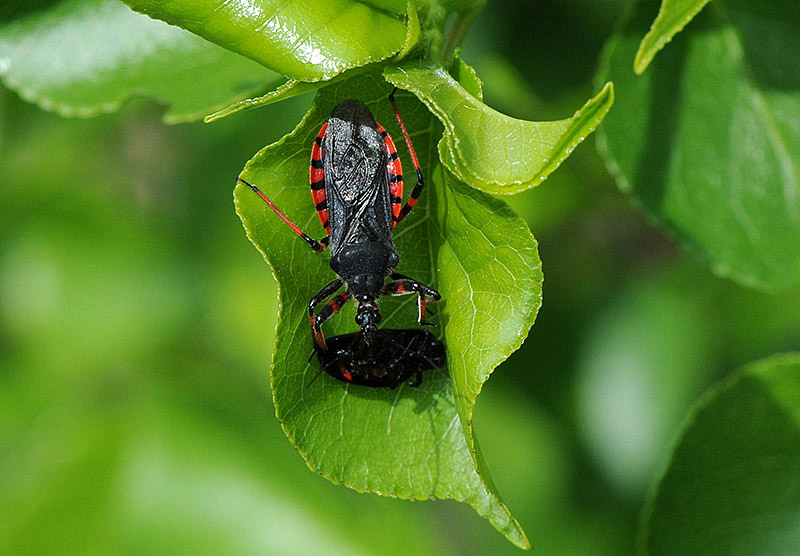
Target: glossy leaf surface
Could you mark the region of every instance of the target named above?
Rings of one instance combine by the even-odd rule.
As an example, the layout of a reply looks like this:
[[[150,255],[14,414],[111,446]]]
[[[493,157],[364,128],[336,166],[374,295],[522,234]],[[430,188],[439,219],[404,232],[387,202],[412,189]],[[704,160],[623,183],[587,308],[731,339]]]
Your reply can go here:
[[[444,298],[429,310],[448,349],[448,373],[428,372],[419,388],[375,389],[343,384],[324,374],[310,384],[319,370],[316,360],[309,362],[311,340],[307,314],[308,299],[335,277],[328,265],[328,256],[312,253],[247,186],[236,187],[236,206],[251,240],[271,264],[280,286],[280,313],[271,376],[277,414],[287,434],[311,467],[334,482],[362,491],[376,492],[409,499],[452,498],[470,503],[516,545],[528,546],[523,531],[497,496],[473,439],[470,420],[477,393],[492,370],[522,342],[540,306],[542,278],[536,243],[523,221],[501,202],[463,184],[436,165],[433,147],[441,130],[427,109],[411,96],[400,93],[398,103],[420,159],[428,183],[417,206],[396,229],[395,236],[401,259],[398,271],[438,288]],[[392,89],[377,76],[363,76],[321,90],[310,113],[291,135],[259,152],[246,166],[242,177],[259,186],[288,216],[315,238],[324,235],[312,204],[308,183],[309,146],[336,103],[352,96],[366,102],[377,118],[394,136],[409,175],[410,162],[386,96]],[[406,328],[417,326],[414,299],[381,298],[382,326]],[[355,330],[352,309],[343,311],[323,325],[326,335]]]
[[[115,0],[64,0],[45,10],[31,12],[0,26],[0,75],[5,85],[16,91],[25,99],[62,115],[86,117],[115,110],[131,95],[148,95],[171,106],[164,118],[171,122],[194,120],[233,101],[283,81],[282,77],[252,61],[210,43],[186,31],[136,13]]]
[[[167,2],[155,0],[126,0],[127,4],[138,11],[179,26],[293,79],[308,81],[326,80],[345,70],[384,60],[411,46],[419,33],[415,12],[409,19],[411,26],[406,25],[408,6],[405,0],[377,2],[360,2],[352,0],[300,0],[289,2],[282,0],[180,0]]]

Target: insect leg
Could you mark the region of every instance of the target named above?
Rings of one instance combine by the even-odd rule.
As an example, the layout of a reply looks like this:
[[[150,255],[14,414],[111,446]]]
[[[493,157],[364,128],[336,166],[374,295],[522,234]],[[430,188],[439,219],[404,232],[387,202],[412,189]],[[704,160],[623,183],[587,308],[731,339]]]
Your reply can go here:
[[[385,294],[395,296],[413,293],[418,293],[419,296],[418,301],[419,317],[418,322],[425,325],[426,307],[427,305],[441,299],[441,294],[437,291],[430,287],[404,275],[397,273],[391,273],[392,281],[385,286]]]
[[[417,387],[421,385],[422,383],[422,379],[423,375],[421,370],[419,370],[415,371],[415,377],[413,381],[409,381],[407,384],[411,387]]]
[[[394,97],[397,87],[396,87],[389,96],[389,100],[392,105],[397,121],[404,138],[417,174],[417,182],[408,200],[401,210],[396,222],[400,222],[411,210],[415,206],[420,195],[424,187],[424,181],[419,162],[412,143],[396,104]]]
[[[299,227],[280,211],[274,203],[256,186],[246,181],[240,177],[236,179],[251,188],[277,215],[283,222],[287,225],[308,244],[310,248],[316,252],[322,252],[328,244],[329,238],[324,238],[320,241],[313,239],[303,232]]]
[[[328,284],[311,299],[308,306],[308,312],[315,348],[321,349],[324,353],[327,349],[321,328],[321,324],[339,310],[349,299],[349,294],[343,292],[331,299],[320,311],[319,315],[315,316],[314,311],[317,305],[332,295],[343,286],[343,281],[337,278]]]

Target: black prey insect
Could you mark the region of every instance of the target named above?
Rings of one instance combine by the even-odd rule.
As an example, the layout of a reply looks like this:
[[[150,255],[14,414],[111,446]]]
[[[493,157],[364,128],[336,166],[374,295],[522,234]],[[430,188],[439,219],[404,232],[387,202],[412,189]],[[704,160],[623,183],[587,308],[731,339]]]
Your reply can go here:
[[[388,387],[393,389],[415,375],[409,386],[415,387],[421,385],[423,371],[441,368],[446,364],[446,354],[444,344],[425,329],[378,329],[375,334],[370,346],[368,346],[362,333],[358,332],[336,336],[327,339],[327,351],[317,347],[316,351],[322,370],[342,381],[372,387]]]
[[[402,166],[393,140],[361,101],[350,99],[338,104],[315,138],[311,153],[310,180],[312,195],[319,218],[328,235],[321,240],[312,239],[279,210],[256,186],[239,177],[241,182],[248,186],[296,233],[316,252],[321,252],[329,245],[331,250],[330,266],[338,277],[321,289],[309,302],[308,312],[315,349],[327,350],[321,325],[353,298],[358,304],[355,320],[367,345],[372,344],[381,319],[376,300],[382,295],[418,294],[419,323],[425,324],[426,305],[441,298],[439,292],[424,284],[394,271],[399,261],[393,238],[393,229],[415,206],[424,186],[423,176],[415,151],[396,104],[393,91],[389,98],[416,171],[417,181],[407,202],[402,208],[403,180]],[[327,299],[327,303],[315,314],[316,307]],[[344,286],[344,291],[336,294]]]

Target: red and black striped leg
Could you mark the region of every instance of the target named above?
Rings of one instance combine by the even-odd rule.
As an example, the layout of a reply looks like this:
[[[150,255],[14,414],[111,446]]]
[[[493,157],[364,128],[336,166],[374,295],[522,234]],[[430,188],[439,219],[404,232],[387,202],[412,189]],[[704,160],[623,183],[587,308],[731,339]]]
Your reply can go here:
[[[315,139],[312,147],[309,171],[309,177],[312,196],[317,213],[320,220],[327,233],[330,234],[329,223],[329,217],[327,205],[327,195],[325,173],[323,157],[324,153],[323,143],[328,125],[327,121],[321,128]]]
[[[329,300],[324,307],[320,310],[319,314],[315,316],[314,311],[317,305],[332,295],[342,287],[343,283],[342,279],[336,279],[329,283],[310,300],[308,307],[308,312],[315,349],[318,348],[327,352],[327,348],[321,328],[322,323],[336,313],[351,298],[347,292],[343,292]]]
[[[392,105],[398,124],[402,133],[416,171],[417,177],[417,182],[408,200],[401,210],[396,222],[400,222],[413,208],[417,203],[419,197],[424,187],[424,181],[419,162],[408,132],[405,126],[396,104],[394,97],[397,87],[396,87],[389,96],[389,100]]]
[[[324,238],[320,241],[313,239],[303,232],[299,227],[280,211],[274,203],[256,186],[246,181],[239,176],[237,180],[248,186],[276,213],[279,218],[307,243],[310,248],[316,252],[322,252],[328,246],[329,237]]]
[[[393,281],[386,285],[384,293],[387,295],[396,296],[414,293],[418,293],[418,305],[419,315],[418,322],[421,324],[427,324],[425,321],[427,305],[441,299],[440,293],[432,288],[413,279],[398,273],[392,273],[391,277]]]

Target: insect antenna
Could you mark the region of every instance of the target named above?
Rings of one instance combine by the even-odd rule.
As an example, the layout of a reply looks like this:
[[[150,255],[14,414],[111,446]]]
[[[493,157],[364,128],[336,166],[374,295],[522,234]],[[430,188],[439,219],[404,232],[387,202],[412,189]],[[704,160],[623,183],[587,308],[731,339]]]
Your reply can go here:
[[[311,380],[305,387],[305,389],[308,389],[313,383],[322,373],[324,369],[325,368],[321,365],[320,364],[320,369],[314,376]],[[307,361],[307,364],[310,364],[316,352],[316,350],[312,350],[312,351]]]
[[[323,373],[324,369],[321,365],[320,369],[309,382],[305,387],[305,389],[308,389],[316,380],[319,376]]]

